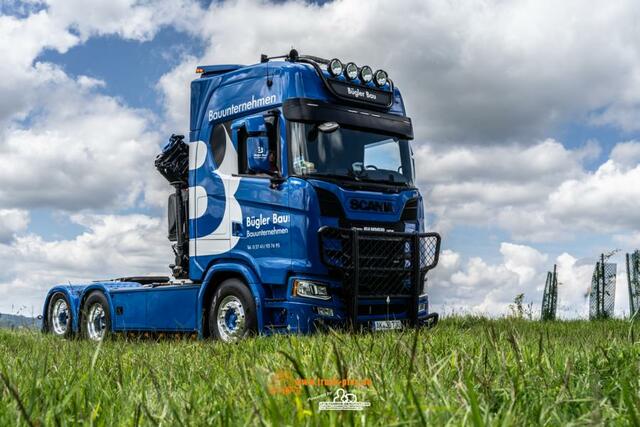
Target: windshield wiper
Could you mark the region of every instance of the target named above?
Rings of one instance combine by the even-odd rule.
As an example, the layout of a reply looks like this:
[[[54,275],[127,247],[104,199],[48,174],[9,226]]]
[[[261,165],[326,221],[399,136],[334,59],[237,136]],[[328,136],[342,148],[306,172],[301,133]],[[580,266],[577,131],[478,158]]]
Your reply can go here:
[[[347,175],[334,173],[324,172],[315,172],[311,173],[308,173],[303,176],[309,177],[313,177],[332,178],[337,179],[356,180],[354,181],[360,180],[355,176]]]
[[[410,186],[409,182],[402,180],[397,180],[393,173],[385,174],[388,179],[377,179],[371,178],[369,173],[366,169],[358,172],[356,172],[353,168],[349,170],[349,175],[353,177],[358,181],[383,184],[393,185],[397,185]]]
[[[308,173],[303,176],[307,177],[328,178],[342,180],[371,183],[383,185],[400,186],[410,187],[411,185],[409,182],[396,180],[391,174],[392,179],[383,180],[370,178],[366,172],[359,173],[354,173],[354,171],[349,171],[348,175],[326,172],[318,172]]]
[[[386,180],[382,179],[375,179],[369,178],[365,176],[366,177],[360,177],[358,181],[373,183],[392,185],[396,185],[409,186],[411,185],[407,182],[405,181],[398,181],[394,179],[388,180],[387,178]]]

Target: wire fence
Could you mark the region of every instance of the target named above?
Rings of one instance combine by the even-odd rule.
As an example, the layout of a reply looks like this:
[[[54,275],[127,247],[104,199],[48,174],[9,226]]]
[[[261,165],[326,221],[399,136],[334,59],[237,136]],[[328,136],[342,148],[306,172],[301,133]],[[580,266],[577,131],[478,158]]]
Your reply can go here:
[[[612,317],[614,312],[616,279],[617,269],[617,264],[606,262],[603,254],[600,261],[596,265],[593,274],[590,292],[589,311],[589,315],[590,319],[599,319]]]
[[[541,320],[555,320],[556,316],[556,312],[558,292],[557,269],[556,264],[554,267],[553,272],[548,272],[544,291],[541,312]]]
[[[618,250],[606,254],[600,255],[600,260],[595,264],[590,288],[588,293],[589,301],[589,319],[613,318],[615,306],[615,298],[617,275],[617,264],[608,261]],[[629,311],[631,318],[640,314],[640,249],[633,252],[626,254],[626,271],[629,299]],[[557,315],[558,289],[557,266],[554,265],[553,271],[547,272],[541,307],[541,321],[555,320]]]
[[[627,277],[629,294],[630,315],[634,317],[640,308],[640,251],[637,250],[631,254],[626,254]]]

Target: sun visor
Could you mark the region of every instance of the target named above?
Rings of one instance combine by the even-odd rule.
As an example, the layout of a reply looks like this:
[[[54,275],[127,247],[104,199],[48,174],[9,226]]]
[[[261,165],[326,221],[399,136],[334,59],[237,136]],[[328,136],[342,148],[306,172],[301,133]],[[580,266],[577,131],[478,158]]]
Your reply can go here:
[[[336,122],[344,126],[399,136],[408,139],[414,139],[411,118],[338,105],[316,100],[303,98],[293,98],[285,101],[283,105],[284,115],[287,120],[311,123],[328,122]]]

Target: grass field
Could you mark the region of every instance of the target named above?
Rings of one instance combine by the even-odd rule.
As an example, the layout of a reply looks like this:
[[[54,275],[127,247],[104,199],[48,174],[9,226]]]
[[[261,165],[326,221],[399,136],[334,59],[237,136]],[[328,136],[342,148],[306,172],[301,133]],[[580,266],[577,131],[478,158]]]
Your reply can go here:
[[[99,425],[350,425],[533,425],[597,424],[636,425],[640,422],[640,345],[631,323],[620,320],[593,322],[580,321],[543,323],[514,319],[447,318],[434,329],[396,333],[350,335],[337,333],[309,336],[258,337],[235,345],[188,340],[113,339],[98,347],[88,342],[62,340],[32,332],[0,331],[0,424],[62,425],[80,423]],[[348,387],[360,402],[371,402],[363,411],[318,411],[320,401],[331,401],[337,386],[331,381],[349,378],[354,385]]]

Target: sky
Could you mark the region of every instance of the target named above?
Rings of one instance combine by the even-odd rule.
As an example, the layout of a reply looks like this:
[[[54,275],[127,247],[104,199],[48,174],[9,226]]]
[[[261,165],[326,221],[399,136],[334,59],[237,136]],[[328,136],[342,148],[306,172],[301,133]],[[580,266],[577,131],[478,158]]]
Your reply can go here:
[[[616,313],[629,313],[624,254],[640,247],[640,28],[640,3],[633,0],[602,2],[531,0],[499,1],[347,0],[328,2],[279,1],[180,1],[0,0],[0,312],[39,313],[46,291],[54,284],[153,273],[167,274],[172,255],[166,236],[165,202],[171,190],[153,166],[153,160],[171,133],[185,133],[188,125],[190,81],[196,77],[196,64],[258,63],[260,54],[281,55],[293,47],[303,53],[385,68],[403,94],[408,115],[414,120],[417,183],[424,196],[429,229],[443,234],[441,262],[428,279],[432,308],[445,313],[507,314],[515,296],[524,292],[524,300],[538,316],[546,274],[556,263],[559,276],[559,315],[566,318],[587,316],[587,293],[598,254],[620,249],[610,260],[618,263]]]

